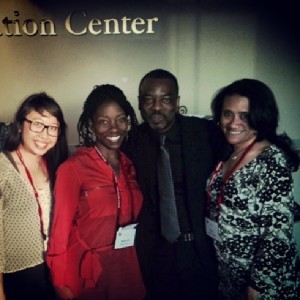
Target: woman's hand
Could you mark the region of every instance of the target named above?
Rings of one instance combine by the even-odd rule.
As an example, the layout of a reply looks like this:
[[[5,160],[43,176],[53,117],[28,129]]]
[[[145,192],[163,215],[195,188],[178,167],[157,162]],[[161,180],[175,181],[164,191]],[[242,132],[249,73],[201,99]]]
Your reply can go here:
[[[74,297],[71,291],[68,287],[64,286],[55,286],[55,290],[57,295],[59,298],[60,299],[65,300],[69,300],[74,299]]]
[[[259,300],[259,292],[256,290],[248,286],[247,291],[247,300]]]
[[[6,300],[5,294],[4,293],[3,289],[4,288],[0,289],[0,300]]]
[[[5,293],[4,294],[3,279],[3,273],[0,273],[0,300],[6,300]]]
[[[0,300],[6,300],[6,299],[3,288],[0,288]]]

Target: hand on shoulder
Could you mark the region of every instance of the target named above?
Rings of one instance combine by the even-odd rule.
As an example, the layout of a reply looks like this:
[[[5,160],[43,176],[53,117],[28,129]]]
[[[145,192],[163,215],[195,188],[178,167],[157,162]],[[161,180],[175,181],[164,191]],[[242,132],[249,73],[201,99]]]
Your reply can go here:
[[[248,285],[247,292],[247,298],[245,299],[250,300],[259,300],[259,292],[251,287],[249,286]]]
[[[65,286],[55,286],[55,290],[57,295],[59,299],[65,300],[69,300],[74,299],[74,297],[70,289],[71,288],[69,288]]]
[[[3,283],[3,273],[0,273],[0,300],[6,300],[6,297],[4,292]]]

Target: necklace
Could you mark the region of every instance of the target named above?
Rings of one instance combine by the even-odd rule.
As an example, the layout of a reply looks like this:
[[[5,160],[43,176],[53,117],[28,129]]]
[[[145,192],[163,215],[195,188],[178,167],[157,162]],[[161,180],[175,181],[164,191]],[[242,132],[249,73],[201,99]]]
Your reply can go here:
[[[238,153],[234,155],[231,155],[230,160],[236,160],[244,151],[244,149]]]
[[[237,154],[235,155],[235,159],[242,154],[241,158],[237,161],[231,169],[224,178],[221,186],[219,194],[217,200],[218,206],[220,209],[220,207],[223,202],[224,194],[224,190],[227,183],[230,178],[234,173],[237,169],[240,164],[247,155],[251,150],[255,144],[256,143],[255,139],[253,142],[244,149]],[[211,186],[213,181],[216,180],[218,172],[221,170],[223,162],[220,162],[217,167],[213,173],[209,183],[207,193],[208,193],[208,197],[210,200],[211,196]],[[220,211],[218,211],[219,215]]]
[[[234,153],[230,156],[230,160],[235,160],[241,156],[248,148],[248,145],[247,147],[243,149],[235,154]],[[252,146],[252,143],[251,144]]]

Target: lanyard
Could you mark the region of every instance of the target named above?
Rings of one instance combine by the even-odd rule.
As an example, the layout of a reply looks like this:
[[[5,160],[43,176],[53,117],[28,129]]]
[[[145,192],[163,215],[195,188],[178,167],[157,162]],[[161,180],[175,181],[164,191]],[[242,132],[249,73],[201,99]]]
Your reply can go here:
[[[218,215],[220,212],[220,207],[224,200],[224,190],[227,183],[234,173],[242,161],[251,150],[253,147],[256,141],[254,140],[245,150],[241,157],[233,167],[224,178],[223,180],[217,200],[218,208]],[[212,175],[212,177],[208,185],[208,192],[207,190],[208,197],[208,201],[210,201],[211,197],[211,188],[212,184],[216,179],[218,173],[223,165],[223,164],[224,163],[220,162],[219,163],[214,171]],[[208,211],[209,209],[209,202],[208,204]]]
[[[25,164],[22,156],[18,148],[16,151],[18,157],[20,161],[24,167],[27,177],[33,189],[35,198],[38,206],[38,211],[40,222],[40,231],[44,240],[46,240],[46,235],[44,231],[44,226],[42,213],[42,209],[40,204],[39,197],[38,193],[34,185],[32,176],[29,170]]]
[[[116,191],[117,197],[117,225],[120,226],[120,222],[121,206],[121,197],[120,190],[118,184],[118,179],[113,169],[107,161],[99,149],[95,146],[95,148],[97,152],[100,157],[108,166],[112,171],[114,176],[113,177],[114,182],[114,187]],[[131,212],[131,222],[134,218],[133,207],[133,198],[131,189],[128,181],[127,174],[126,175],[124,171],[124,176],[126,180],[130,194]],[[123,169],[123,166],[122,161],[121,159],[120,166],[120,175]]]

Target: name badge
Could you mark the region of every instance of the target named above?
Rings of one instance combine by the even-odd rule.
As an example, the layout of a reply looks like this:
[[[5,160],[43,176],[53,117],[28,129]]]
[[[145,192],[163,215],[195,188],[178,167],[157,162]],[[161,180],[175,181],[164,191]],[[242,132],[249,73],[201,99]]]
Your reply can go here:
[[[114,247],[114,249],[119,249],[129,247],[134,245],[135,237],[136,233],[136,229],[137,223],[133,224],[130,224],[124,227],[119,227],[117,231]]]
[[[218,226],[218,223],[206,217],[205,220],[206,230],[206,234],[212,238],[218,241],[220,241]]]

